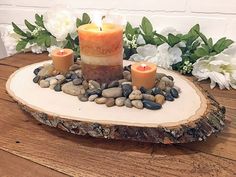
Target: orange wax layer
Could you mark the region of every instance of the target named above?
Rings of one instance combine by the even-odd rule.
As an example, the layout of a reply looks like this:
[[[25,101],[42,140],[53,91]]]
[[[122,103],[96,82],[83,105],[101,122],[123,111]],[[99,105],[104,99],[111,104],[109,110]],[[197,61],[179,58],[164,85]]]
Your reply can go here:
[[[96,24],[89,24],[83,25],[78,28],[78,32],[80,44],[80,52],[84,54],[84,55],[99,56],[105,56],[112,55],[123,52],[123,30],[121,26],[107,23],[102,25],[102,31],[100,31]]]
[[[141,63],[136,63],[131,66],[132,84],[132,85],[137,86],[138,89],[143,86],[144,87],[147,89],[153,88],[155,86],[156,74],[156,70],[157,68],[155,64],[143,62],[139,62]],[[147,65],[149,69],[144,71],[139,69],[142,63]]]
[[[123,70],[123,66],[121,65],[95,65],[87,64],[83,62],[82,63],[82,71],[83,75],[86,80],[94,80],[100,83],[108,83],[108,84],[112,81],[122,79],[123,75],[122,76]]]
[[[64,73],[68,71],[70,66],[74,63],[74,59],[73,50],[69,49],[57,49],[53,51],[51,55],[55,69],[60,72]],[[59,52],[62,50],[63,50],[63,53]]]

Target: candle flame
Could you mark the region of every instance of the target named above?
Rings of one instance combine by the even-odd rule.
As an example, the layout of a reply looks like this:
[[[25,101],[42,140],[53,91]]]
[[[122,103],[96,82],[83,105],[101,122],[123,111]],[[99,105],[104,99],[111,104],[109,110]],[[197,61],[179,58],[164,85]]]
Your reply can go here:
[[[102,25],[103,15],[101,13],[97,12],[96,11],[93,15],[93,21],[92,19],[93,23],[95,23],[96,24],[100,31],[102,31]]]
[[[142,66],[144,69],[148,66],[145,64],[141,64],[141,68]]]
[[[60,54],[64,54],[64,50],[62,49],[58,52],[60,52]]]

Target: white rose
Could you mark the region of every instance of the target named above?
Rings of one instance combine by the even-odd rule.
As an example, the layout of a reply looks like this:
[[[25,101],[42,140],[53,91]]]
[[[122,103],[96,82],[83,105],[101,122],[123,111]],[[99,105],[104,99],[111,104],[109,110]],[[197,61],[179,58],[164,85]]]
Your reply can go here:
[[[58,41],[64,41],[68,34],[70,34],[74,37],[75,37],[76,29],[76,18],[69,10],[58,8],[54,9],[50,9],[44,16],[44,24],[47,30],[54,36],[55,36]]]
[[[210,78],[211,82],[210,87],[213,88],[218,84],[221,90],[222,89],[226,89],[224,88],[230,89],[230,86],[236,90],[236,45],[233,45],[221,53],[217,55],[209,57],[209,58],[205,57],[198,59],[196,63],[193,65],[193,69],[192,74],[196,77],[197,77],[199,81],[204,80],[208,78]]]
[[[16,46],[20,39],[20,36],[13,31],[13,27],[10,25],[8,26],[6,26],[4,31],[2,33],[1,37],[3,42],[8,56],[12,55],[16,53],[17,53],[16,48]]]
[[[165,43],[161,45],[157,47],[157,46],[149,44],[142,46],[138,47],[137,50],[137,54],[132,55],[130,58],[130,60],[137,61],[146,61],[154,63],[161,67],[165,68],[166,69],[172,69],[171,65],[172,65],[181,61],[182,61],[181,54],[182,56],[182,52],[178,46],[177,48],[177,45],[173,47],[171,47],[166,43]]]

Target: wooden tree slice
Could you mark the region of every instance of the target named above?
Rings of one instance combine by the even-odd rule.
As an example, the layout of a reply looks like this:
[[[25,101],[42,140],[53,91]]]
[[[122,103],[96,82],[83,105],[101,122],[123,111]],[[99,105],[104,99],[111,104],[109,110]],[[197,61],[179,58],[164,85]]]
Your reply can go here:
[[[120,139],[169,144],[174,143],[183,143],[204,140],[213,133],[221,131],[224,126],[225,108],[221,106],[213,97],[204,91],[198,86],[194,84],[183,76],[175,72],[158,68],[158,72],[161,72],[173,76],[175,80],[175,85],[181,88],[180,97],[173,102],[166,102],[161,110],[154,111],[145,109],[141,110],[133,108],[119,107],[114,107],[108,108],[104,105],[99,105],[92,102],[80,102],[77,97],[66,94],[62,92],[56,92],[48,88],[41,88],[36,84],[32,82],[34,76],[33,71],[35,68],[52,61],[46,61],[21,68],[11,75],[7,82],[6,87],[8,93],[20,106],[24,110],[32,115],[37,120],[44,124],[61,129],[68,132],[79,135],[88,135],[95,137],[113,139]],[[131,63],[127,61],[124,61],[124,66]]]

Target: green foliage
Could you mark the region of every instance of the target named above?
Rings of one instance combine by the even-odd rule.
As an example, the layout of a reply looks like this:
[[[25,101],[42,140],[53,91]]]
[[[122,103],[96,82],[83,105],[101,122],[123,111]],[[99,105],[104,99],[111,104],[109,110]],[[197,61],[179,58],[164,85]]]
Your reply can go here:
[[[91,23],[91,20],[88,14],[87,13],[83,13],[82,18],[82,19],[77,18],[76,21],[76,26],[78,27],[85,24]]]
[[[181,44],[180,48],[182,52],[182,61],[172,66],[173,69],[178,71],[184,74],[190,74],[192,70],[194,64],[199,58],[204,57],[212,56],[220,53],[230,46],[233,42],[233,41],[224,37],[220,39],[215,43],[214,43],[213,39],[206,36],[201,32],[199,23],[195,25],[185,34],[179,34],[175,35],[170,33],[166,36],[160,34],[155,31],[152,24],[148,18],[143,17],[141,23],[138,27],[134,27],[128,22],[126,25],[124,32],[124,57],[127,59],[132,55],[136,53],[136,48],[143,44],[137,44],[138,37],[142,36],[146,44],[150,44],[158,46],[164,43],[166,43],[171,47]],[[19,28],[16,24],[12,22],[13,29],[16,34],[20,35],[20,39],[16,47],[16,51],[23,51],[28,43],[31,44],[37,43],[39,46],[48,47],[55,44],[56,38],[45,28],[43,19],[43,15],[35,14],[35,25],[26,20],[24,21],[27,28],[27,30],[23,30]],[[74,50],[75,55],[78,56],[80,55],[79,44],[79,40],[78,36],[74,39],[68,34],[66,38],[64,47]],[[76,26],[78,27],[85,24],[91,23],[91,19],[87,13],[83,13],[82,18],[76,18]]]
[[[23,48],[24,50],[28,42],[27,40],[21,40],[17,43],[16,47],[16,51],[18,51],[18,52],[23,50]]]
[[[26,20],[25,21],[24,20],[25,24],[30,31],[33,32],[36,27],[36,26],[31,24],[31,23]]]

